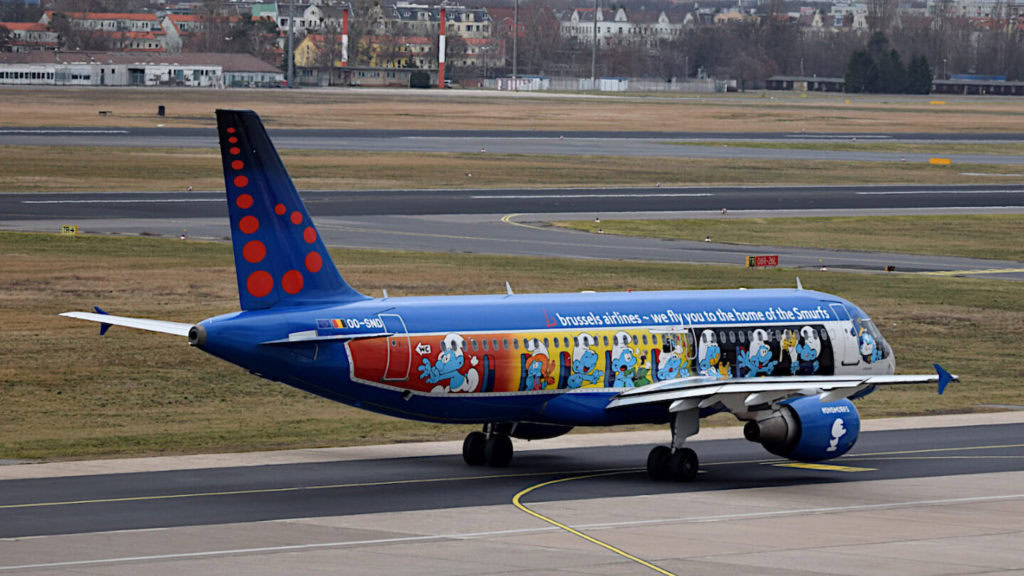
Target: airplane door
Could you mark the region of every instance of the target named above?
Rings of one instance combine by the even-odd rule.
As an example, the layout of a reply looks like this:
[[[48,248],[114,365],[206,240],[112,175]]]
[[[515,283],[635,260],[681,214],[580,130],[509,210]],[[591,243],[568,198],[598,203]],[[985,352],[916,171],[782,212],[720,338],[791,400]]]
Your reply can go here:
[[[852,319],[848,311],[842,303],[831,303],[830,307],[834,315],[839,319],[839,323],[832,323],[834,327],[830,332],[834,352],[843,366],[854,366],[860,363],[860,359],[856,335],[851,332],[853,325]]]
[[[404,320],[398,314],[378,314],[383,323],[386,331],[391,334],[387,339],[388,357],[384,378],[385,381],[406,381],[408,377],[411,365],[411,345]]]

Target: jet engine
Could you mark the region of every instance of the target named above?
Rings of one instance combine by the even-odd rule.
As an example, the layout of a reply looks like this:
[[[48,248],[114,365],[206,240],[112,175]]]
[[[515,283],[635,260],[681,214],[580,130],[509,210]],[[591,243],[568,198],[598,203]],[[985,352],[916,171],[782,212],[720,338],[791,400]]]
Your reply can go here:
[[[824,403],[816,396],[783,401],[779,407],[760,420],[747,422],[743,430],[747,440],[760,443],[770,452],[782,457],[802,461],[816,461],[832,459],[845,454],[854,446],[859,434],[859,415],[854,404],[847,399]]]

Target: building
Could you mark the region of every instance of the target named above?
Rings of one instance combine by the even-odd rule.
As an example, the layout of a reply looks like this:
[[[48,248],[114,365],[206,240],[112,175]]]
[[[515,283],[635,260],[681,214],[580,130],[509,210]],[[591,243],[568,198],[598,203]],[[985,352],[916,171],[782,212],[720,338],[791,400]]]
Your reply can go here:
[[[615,45],[641,45],[652,47],[661,41],[666,41],[679,38],[684,28],[683,21],[673,22],[664,11],[656,13],[638,10],[635,17],[632,21],[624,8],[616,9],[601,9],[596,12],[597,40],[599,48]],[[593,9],[577,8],[559,21],[559,32],[563,38],[571,39],[586,45],[592,44],[594,36],[595,13]]]
[[[768,78],[766,82],[766,88],[769,90],[780,90],[797,91],[840,92],[844,91],[845,83],[845,79],[840,77],[785,76],[779,75]]]
[[[327,41],[324,34],[308,34],[297,45],[294,50],[294,61],[296,66],[301,67],[318,67],[322,65],[322,53]],[[341,33],[333,34],[333,40],[335,44],[333,51],[334,57],[333,66],[340,67],[344,65],[343,56],[345,50],[342,41]]]
[[[466,38],[490,38],[492,33],[492,20],[486,8],[469,8],[460,5],[448,4],[430,6],[400,1],[385,12],[385,21],[389,32],[404,35],[415,36],[438,37],[440,30],[440,12],[443,7],[446,11],[446,35],[456,35]]]
[[[51,28],[57,19],[66,18],[73,29],[99,33],[110,39],[111,46],[122,51],[161,52],[169,51],[168,45],[173,52],[174,45],[180,47],[180,41],[175,30],[170,40],[155,13],[117,13],[77,12],[59,13],[46,10],[38,23]]]
[[[33,22],[0,22],[0,27],[6,28],[10,34],[9,47],[10,51],[21,52],[33,50],[54,50],[58,48],[59,37],[58,33],[49,29],[46,25]]]
[[[368,36],[363,38],[361,42],[369,59],[369,68],[373,69],[386,68],[405,68],[413,64],[416,68],[437,68],[437,56],[435,46],[435,40],[424,36],[396,36],[384,35],[382,36]]]
[[[161,54],[117,52],[85,52],[34,51],[17,53],[0,54],[0,85],[147,86],[170,86],[220,88],[229,87],[279,87],[285,78],[282,71],[249,54],[186,53],[173,55]]]

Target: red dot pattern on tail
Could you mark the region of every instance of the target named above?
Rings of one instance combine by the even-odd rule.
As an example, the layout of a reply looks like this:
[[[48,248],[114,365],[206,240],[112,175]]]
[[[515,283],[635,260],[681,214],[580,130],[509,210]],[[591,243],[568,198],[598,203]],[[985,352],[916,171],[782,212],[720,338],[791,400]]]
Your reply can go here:
[[[303,237],[306,243],[313,244],[316,240],[316,233],[315,229],[311,226],[307,226],[303,233]]]
[[[297,211],[293,211],[290,216],[290,219],[293,224],[298,225],[302,223],[303,217],[301,213]]]
[[[244,163],[240,160],[234,160],[231,164],[232,169],[236,170],[240,170],[244,168]]]
[[[236,204],[239,208],[246,209],[250,208],[253,205],[254,201],[252,196],[248,194],[240,194],[236,200]]]
[[[239,229],[246,234],[251,234],[256,232],[259,228],[259,222],[257,218],[251,215],[247,215],[240,220],[239,225]]]
[[[317,273],[322,267],[322,258],[318,252],[310,252],[305,259],[305,266],[308,271],[312,273]]]
[[[286,207],[283,204],[279,203],[275,206],[274,210],[277,215],[284,215],[286,211]]]
[[[243,175],[239,175],[234,178],[233,182],[236,187],[240,188],[244,188],[248,185],[249,181],[247,177]]]
[[[247,242],[243,249],[243,256],[245,260],[251,263],[258,263],[263,260],[266,254],[266,247],[260,240],[254,240]]]
[[[301,273],[297,270],[290,270],[282,276],[281,283],[282,289],[289,294],[295,294],[301,291],[304,281]]]
[[[249,275],[246,284],[248,292],[253,296],[259,298],[265,297],[272,291],[274,283],[273,278],[269,273],[263,270],[257,270]]]

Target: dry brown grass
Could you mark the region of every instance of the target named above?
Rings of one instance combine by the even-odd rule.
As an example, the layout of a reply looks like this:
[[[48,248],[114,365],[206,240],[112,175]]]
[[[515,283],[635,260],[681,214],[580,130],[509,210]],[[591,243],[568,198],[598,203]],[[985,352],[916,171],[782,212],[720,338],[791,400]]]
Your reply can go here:
[[[873,132],[1024,132],[1024,120],[1016,100],[992,98],[964,99],[942,106],[930,106],[928,97],[896,96],[844,96],[812,94],[803,99],[785,93],[768,96],[737,95],[685,98],[659,95],[593,99],[526,97],[484,97],[446,93],[331,91],[295,90],[212,90],[32,88],[24,89],[6,88],[0,91],[0,126],[213,126],[215,108],[249,108],[257,111],[269,127],[326,128],[419,129],[618,130],[744,132],[748,131]],[[167,105],[168,117],[157,118],[156,109],[159,104]],[[112,116],[98,116],[98,110],[111,110]]]
[[[1024,243],[1007,241],[1007,239],[1024,237],[1024,215],[957,215],[953,216],[889,216],[731,219],[635,220],[574,221],[556,222],[557,225],[595,233],[600,229],[603,233],[699,241],[710,235],[717,243],[805,247],[841,250],[863,250],[919,254],[931,254],[966,257],[1024,261]]]
[[[767,184],[862,184],[885,183],[931,184],[992,183],[992,177],[960,174],[1015,173],[1019,167],[992,165],[959,165],[955,168],[906,163],[864,163],[852,162],[585,156],[555,156],[436,153],[311,151],[307,150],[285,150],[281,155],[299,189],[378,189],[612,186]],[[198,190],[222,190],[224,185],[219,156],[215,150],[78,147],[7,147],[0,147],[0,188],[7,192],[88,191],[177,191],[191,185]],[[999,178],[1000,183],[1024,182],[1024,177]]]
[[[116,328],[100,339],[95,325],[57,317],[58,312],[100,305],[112,313],[192,322],[238,307],[229,244],[138,238],[63,237],[0,232],[0,404],[0,457],[69,458],[103,455],[209,452],[461,438],[467,428],[422,424],[383,417],[338,405],[258,378],[188,347],[180,338]],[[879,392],[860,402],[864,416],[968,411],[980,403],[1024,404],[1024,371],[1011,337],[1024,332],[1024,294],[1015,282],[800,271],[805,286],[849,297],[871,313],[896,350],[900,372],[928,372],[936,359],[965,379],[941,397],[920,387]],[[793,271],[753,271],[734,267],[399,252],[332,250],[337,262],[352,285],[370,294],[385,286],[392,295],[443,294],[504,290],[499,279],[508,279],[519,293],[552,291],[781,286],[793,285]]]

